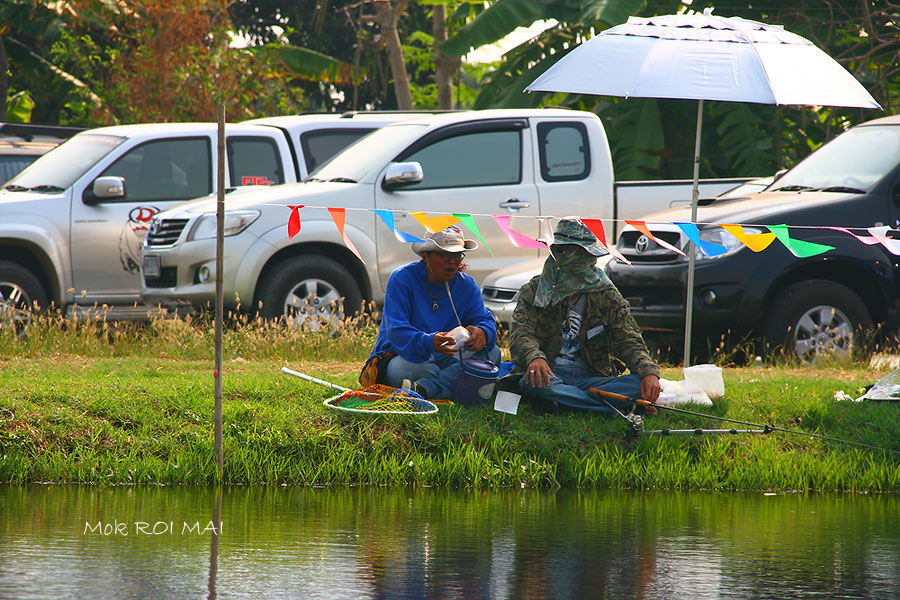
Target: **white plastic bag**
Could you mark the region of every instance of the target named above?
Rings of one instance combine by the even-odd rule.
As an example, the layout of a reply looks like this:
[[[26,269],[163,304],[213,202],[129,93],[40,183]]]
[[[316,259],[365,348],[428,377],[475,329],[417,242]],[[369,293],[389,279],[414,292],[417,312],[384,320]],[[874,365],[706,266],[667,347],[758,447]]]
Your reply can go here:
[[[721,367],[711,364],[703,364],[686,367],[684,370],[684,380],[695,384],[705,392],[709,399],[724,397],[725,391]]]
[[[660,379],[662,393],[656,402],[666,406],[681,404],[694,404],[707,406],[711,406],[712,402],[704,390],[694,383],[687,381],[673,381]]]

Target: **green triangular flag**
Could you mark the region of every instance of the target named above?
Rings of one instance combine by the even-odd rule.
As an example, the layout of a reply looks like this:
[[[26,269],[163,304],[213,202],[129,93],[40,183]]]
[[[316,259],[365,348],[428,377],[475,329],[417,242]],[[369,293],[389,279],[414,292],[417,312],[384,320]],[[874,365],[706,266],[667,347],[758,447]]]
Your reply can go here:
[[[799,258],[805,258],[821,254],[834,249],[833,246],[826,245],[794,239],[790,237],[787,224],[766,226],[786,248],[795,256]]]
[[[471,230],[473,234],[477,237],[493,257],[493,253],[482,237],[475,222],[473,217],[469,214],[461,213],[455,213],[452,215],[461,221],[465,226]]]

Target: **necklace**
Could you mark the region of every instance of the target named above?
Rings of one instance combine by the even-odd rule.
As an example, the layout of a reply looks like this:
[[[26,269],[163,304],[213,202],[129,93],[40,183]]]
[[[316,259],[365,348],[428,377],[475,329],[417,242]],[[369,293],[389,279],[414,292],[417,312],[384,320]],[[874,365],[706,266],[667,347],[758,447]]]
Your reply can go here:
[[[428,293],[431,298],[434,302],[433,303],[432,310],[435,311],[439,310],[439,306],[437,300],[441,298],[445,294],[446,288],[441,288],[441,293],[436,296],[431,293],[431,282],[426,280],[426,285]]]

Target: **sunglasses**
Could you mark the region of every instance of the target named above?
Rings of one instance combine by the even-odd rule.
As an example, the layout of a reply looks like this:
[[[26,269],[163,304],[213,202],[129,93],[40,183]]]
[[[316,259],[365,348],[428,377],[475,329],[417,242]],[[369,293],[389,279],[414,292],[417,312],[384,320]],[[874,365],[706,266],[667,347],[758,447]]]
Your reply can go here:
[[[462,262],[465,258],[465,252],[460,252],[456,253],[444,251],[433,251],[429,253],[437,257],[446,262]]]

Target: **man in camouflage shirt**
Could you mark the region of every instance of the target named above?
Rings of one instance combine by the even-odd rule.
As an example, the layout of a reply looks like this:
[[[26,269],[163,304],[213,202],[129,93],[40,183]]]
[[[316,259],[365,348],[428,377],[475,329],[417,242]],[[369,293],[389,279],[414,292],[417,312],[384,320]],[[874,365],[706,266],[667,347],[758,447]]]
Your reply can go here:
[[[587,390],[597,388],[632,397],[639,395],[650,402],[656,402],[660,392],[659,367],[653,362],[626,300],[596,265],[596,258],[607,252],[597,244],[596,236],[577,218],[569,217],[560,220],[556,228],[550,255],[545,262],[541,275],[535,277],[521,288],[510,331],[510,348],[519,378],[519,386],[525,397],[542,403],[598,412],[611,412],[608,402],[625,409],[628,404],[602,399]],[[619,375],[613,358],[621,360],[632,372],[628,375]],[[651,406],[647,412],[656,412]]]

